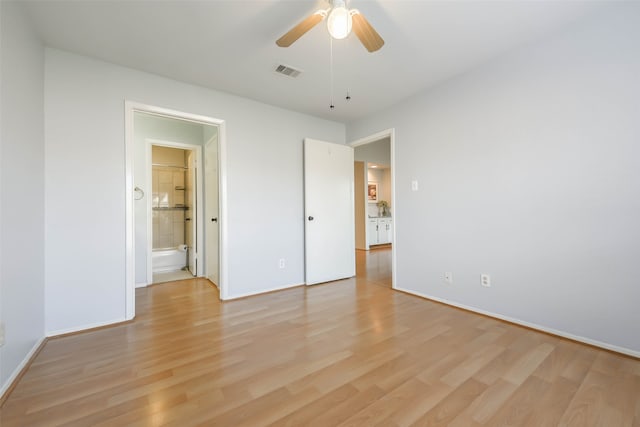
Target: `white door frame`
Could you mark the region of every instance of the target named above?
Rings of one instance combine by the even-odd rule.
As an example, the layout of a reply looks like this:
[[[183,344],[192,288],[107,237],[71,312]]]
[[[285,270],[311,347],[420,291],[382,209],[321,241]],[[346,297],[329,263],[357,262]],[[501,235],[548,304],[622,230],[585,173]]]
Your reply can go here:
[[[397,290],[396,270],[397,272],[396,263],[397,244],[396,241],[396,230],[398,222],[398,211],[396,203],[396,176],[395,153],[395,128],[390,128],[356,140],[347,144],[354,148],[358,146],[364,145],[389,137],[390,141],[390,156],[391,178],[391,205],[393,209],[392,246],[392,288]],[[366,239],[367,247],[369,242],[368,235]]]
[[[214,143],[216,146],[216,161],[218,157],[219,145],[218,143],[219,137],[217,133],[202,145],[203,154],[203,161],[202,166],[203,180],[206,180],[206,176],[205,163],[207,159],[206,154],[206,148],[210,143]],[[210,212],[207,211],[206,200],[203,199],[203,206],[204,214],[203,218],[204,224],[203,231],[206,242],[207,228],[211,226],[210,220],[211,218]],[[210,270],[208,249],[210,249],[208,246],[204,248],[205,252],[203,261],[204,265],[204,276],[213,282],[211,278],[212,274]],[[220,249],[219,237],[220,233],[219,226],[219,205],[218,209],[216,226],[218,226],[218,242],[216,242],[218,253]],[[219,264],[217,267],[217,279],[214,283],[219,289],[220,275]],[[218,170],[216,167],[216,175],[218,175],[218,183],[220,179]],[[205,189],[207,188],[205,184]]]
[[[201,261],[204,253],[203,249],[204,233],[204,211],[203,207],[204,201],[203,185],[204,181],[204,175],[202,167],[203,163],[203,148],[201,145],[189,144],[158,139],[146,138],[146,155],[147,163],[146,180],[148,189],[152,187],[152,146],[158,146],[188,150],[195,152],[196,160],[196,168],[197,172],[196,177],[196,236],[196,252],[197,260]],[[152,262],[153,237],[152,210],[152,197],[147,197],[146,203],[147,207],[147,284],[153,283]],[[200,277],[204,275],[204,267],[201,262],[197,262],[195,276]]]
[[[134,140],[134,112],[141,112],[217,126],[219,135],[218,147],[219,195],[219,222],[220,232],[219,237],[220,299],[227,299],[228,290],[227,245],[227,172],[226,149],[226,124],[224,120],[201,115],[187,113],[132,101],[125,100],[125,308],[125,319],[129,320],[135,318],[135,262],[134,197],[134,155],[135,151]]]

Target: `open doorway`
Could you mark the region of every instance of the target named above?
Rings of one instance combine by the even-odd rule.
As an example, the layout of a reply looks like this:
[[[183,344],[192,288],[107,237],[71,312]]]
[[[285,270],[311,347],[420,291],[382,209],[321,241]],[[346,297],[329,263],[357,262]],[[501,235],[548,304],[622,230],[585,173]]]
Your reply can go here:
[[[147,223],[148,234],[152,236],[148,239],[147,252],[147,282],[154,284],[198,277],[198,250],[202,251],[198,244],[202,237],[200,214],[202,199],[202,177],[198,170],[198,161],[201,157],[201,146],[148,139],[148,168],[150,168],[152,193],[148,200]]]
[[[355,186],[354,211],[356,259],[356,275],[365,275],[370,281],[384,286],[395,287],[395,202],[394,139],[393,130],[387,130],[351,143],[354,148],[354,182]]]
[[[224,226],[226,193],[225,188],[224,121],[130,102],[126,102],[127,214],[127,288],[126,311],[128,319],[133,318],[135,311],[135,288],[155,283],[204,276],[220,289],[220,298],[225,299],[225,242],[226,230]]]

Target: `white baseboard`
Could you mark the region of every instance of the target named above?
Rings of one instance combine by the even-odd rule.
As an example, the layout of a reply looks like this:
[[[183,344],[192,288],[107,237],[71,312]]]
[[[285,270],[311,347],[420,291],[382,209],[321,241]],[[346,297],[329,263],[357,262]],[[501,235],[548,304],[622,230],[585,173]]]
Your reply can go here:
[[[0,392],[0,402],[3,401],[5,394],[16,380],[34,355],[38,350],[46,339],[46,337],[42,337],[37,341],[31,349],[25,356],[21,362],[14,370],[11,375],[7,379],[4,384],[1,385]]]
[[[558,336],[615,352],[638,358],[640,358],[640,351],[630,349],[595,340],[577,335],[532,323],[518,319],[487,311],[441,298],[432,296],[415,291],[398,287],[397,290],[423,298],[466,310],[512,323]]]
[[[135,288],[140,288],[149,286],[148,285],[148,283],[144,282],[140,282],[142,283],[137,283],[135,284]]]
[[[48,331],[45,335],[50,338],[71,333],[81,332],[87,330],[93,329],[101,327],[113,325],[127,321],[127,319],[123,318],[119,318],[111,321],[94,323],[85,325],[78,327],[73,327],[71,328],[52,331]]]
[[[272,288],[263,290],[245,293],[232,295],[228,295],[224,298],[221,297],[221,299],[226,301],[236,299],[252,296],[263,294],[267,293],[286,289],[301,286],[305,284],[296,283],[298,284],[290,284]]]

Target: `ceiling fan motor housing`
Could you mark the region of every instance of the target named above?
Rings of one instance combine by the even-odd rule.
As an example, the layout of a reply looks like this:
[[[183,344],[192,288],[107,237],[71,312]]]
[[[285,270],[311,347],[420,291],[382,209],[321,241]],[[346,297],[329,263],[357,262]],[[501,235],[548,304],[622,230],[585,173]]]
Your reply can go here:
[[[332,8],[327,19],[327,27],[329,32],[334,39],[344,39],[350,34],[352,27],[352,16],[350,12],[346,7],[346,2],[343,0],[334,0],[332,3]]]

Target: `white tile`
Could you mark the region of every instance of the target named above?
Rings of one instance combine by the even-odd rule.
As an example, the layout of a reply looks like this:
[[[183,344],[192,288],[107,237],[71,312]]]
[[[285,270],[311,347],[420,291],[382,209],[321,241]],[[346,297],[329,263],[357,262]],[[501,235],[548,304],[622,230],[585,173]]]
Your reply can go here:
[[[173,180],[174,186],[184,186],[184,177],[185,173],[183,172],[174,172],[173,175]]]
[[[173,206],[172,203],[173,202],[172,197],[173,191],[172,187],[170,183],[161,183],[159,187],[159,194],[160,200],[159,202],[161,207],[166,207]]]
[[[184,200],[184,191],[174,191],[174,197],[173,202],[174,200],[174,206],[177,205],[184,205],[185,201]]]
[[[181,270],[181,271],[170,272],[164,273],[153,273],[153,283],[161,283],[182,280],[193,279],[194,277],[190,272]]]
[[[158,239],[158,247],[161,248],[168,248],[173,246],[172,243],[172,236],[170,235],[160,235]]]
[[[172,212],[170,211],[163,211],[159,217],[159,235],[170,235],[173,233],[173,229]]]
[[[184,224],[176,223],[174,223],[173,232],[173,246],[176,247],[181,244],[184,244]]]
[[[172,177],[173,179],[172,173],[169,171],[159,171],[159,184],[172,184],[173,180]]]

